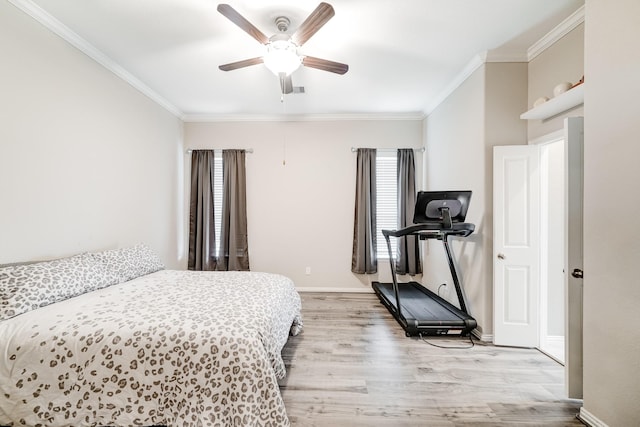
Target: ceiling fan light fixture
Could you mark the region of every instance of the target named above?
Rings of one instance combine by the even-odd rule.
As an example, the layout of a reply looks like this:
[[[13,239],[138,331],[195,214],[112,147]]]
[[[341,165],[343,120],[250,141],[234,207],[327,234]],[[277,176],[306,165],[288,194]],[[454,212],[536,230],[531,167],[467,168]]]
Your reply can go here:
[[[289,75],[300,67],[302,59],[297,53],[297,46],[289,40],[272,40],[267,45],[267,52],[263,59],[264,65],[274,74],[278,76],[282,73]]]

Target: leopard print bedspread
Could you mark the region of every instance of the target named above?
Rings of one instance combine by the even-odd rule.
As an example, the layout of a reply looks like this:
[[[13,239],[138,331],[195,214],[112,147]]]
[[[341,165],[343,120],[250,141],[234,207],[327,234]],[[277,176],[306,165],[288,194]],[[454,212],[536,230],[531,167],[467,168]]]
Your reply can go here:
[[[286,375],[281,353],[290,333],[295,334],[302,328],[300,298],[289,279],[278,275],[250,272],[201,272],[165,270],[60,302],[0,322],[0,424],[39,426],[124,426],[147,425],[185,426],[289,426],[277,381]]]

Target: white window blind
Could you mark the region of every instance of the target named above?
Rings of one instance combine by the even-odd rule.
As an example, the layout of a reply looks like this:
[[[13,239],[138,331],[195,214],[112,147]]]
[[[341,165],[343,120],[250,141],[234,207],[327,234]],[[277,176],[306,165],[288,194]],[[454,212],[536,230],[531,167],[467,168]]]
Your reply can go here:
[[[377,198],[376,202],[377,234],[377,253],[378,259],[389,259],[388,250],[386,245],[386,241],[381,230],[385,229],[394,230],[398,229],[397,219],[397,150],[384,150],[378,149],[376,155],[376,176]],[[392,247],[392,256],[396,258],[397,239],[391,236],[390,240]]]
[[[220,254],[221,225],[223,190],[223,171],[222,152],[219,150],[214,150],[214,157],[214,218],[215,240],[216,247],[215,248],[215,255],[217,258]]]

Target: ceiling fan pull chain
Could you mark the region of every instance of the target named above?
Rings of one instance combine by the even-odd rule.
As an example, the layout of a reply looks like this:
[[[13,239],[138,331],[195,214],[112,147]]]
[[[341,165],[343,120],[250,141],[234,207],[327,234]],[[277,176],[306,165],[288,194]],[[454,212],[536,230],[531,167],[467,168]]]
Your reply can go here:
[[[281,95],[282,109],[282,113],[283,119],[281,129],[282,127],[282,163],[283,167],[286,166],[286,151],[287,137],[286,133],[287,129],[286,112],[286,105],[284,101],[284,94]]]

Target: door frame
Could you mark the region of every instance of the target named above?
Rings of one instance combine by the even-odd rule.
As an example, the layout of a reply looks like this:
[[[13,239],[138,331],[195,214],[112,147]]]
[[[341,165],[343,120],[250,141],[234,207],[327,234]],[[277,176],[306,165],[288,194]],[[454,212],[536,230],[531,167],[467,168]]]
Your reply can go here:
[[[572,276],[571,272],[575,269],[583,270],[583,183],[584,165],[583,161],[584,123],[584,117],[565,118],[563,128],[557,131],[529,141],[527,145],[538,145],[552,142],[559,139],[565,139],[565,236],[565,290],[565,389],[569,398],[581,399],[583,395],[583,359],[582,346],[583,324],[582,318],[583,280]]]
[[[583,399],[583,278],[572,277],[572,271],[576,269],[583,270],[583,232],[584,166],[584,117],[573,117],[564,119],[565,145],[565,160],[566,164],[565,177],[565,228],[567,237],[565,243],[565,387],[569,398]],[[579,191],[569,191],[570,187]]]
[[[565,381],[565,390],[568,398],[583,399],[583,279],[574,277],[570,274],[575,269],[583,270],[583,204],[584,188],[583,184],[584,166],[583,158],[584,128],[584,117],[570,117],[564,119],[562,129],[548,134],[530,141],[529,144],[543,145],[564,138],[565,160],[565,177],[564,181],[565,189],[565,230],[564,257],[565,279],[564,283],[565,309],[564,317],[565,321],[565,355],[564,359]]]

